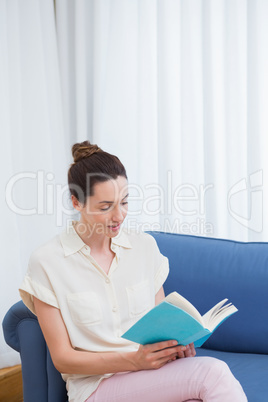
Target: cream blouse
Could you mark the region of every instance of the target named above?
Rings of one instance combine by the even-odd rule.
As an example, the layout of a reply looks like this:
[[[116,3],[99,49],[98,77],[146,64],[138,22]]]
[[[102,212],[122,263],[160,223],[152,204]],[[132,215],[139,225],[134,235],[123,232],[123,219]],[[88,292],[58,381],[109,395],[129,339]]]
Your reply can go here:
[[[71,226],[45,244],[35,250],[31,255],[27,272],[20,289],[20,294],[25,305],[34,313],[33,296],[48,304],[60,309],[64,321],[73,347],[75,349],[94,352],[121,351],[134,351],[138,349],[139,345],[121,338],[122,334],[155,305],[155,296],[167,278],[169,271],[168,259],[161,254],[153,237],[144,233],[128,232],[123,228],[117,237],[111,239],[111,248],[115,255],[107,275],[90,254],[90,247],[85,244],[79,236],[73,226],[74,220]],[[67,386],[69,401],[74,402],[84,402],[94,391],[102,380],[114,374],[110,373],[102,375],[92,375],[62,374]]]

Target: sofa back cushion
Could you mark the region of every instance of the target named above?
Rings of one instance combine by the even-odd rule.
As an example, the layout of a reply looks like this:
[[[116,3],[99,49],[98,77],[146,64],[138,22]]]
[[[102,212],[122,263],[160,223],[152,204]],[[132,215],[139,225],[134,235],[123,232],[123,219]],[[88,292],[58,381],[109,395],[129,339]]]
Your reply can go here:
[[[185,297],[203,314],[221,300],[227,298],[240,310],[224,322],[214,333],[204,345],[205,348],[234,352],[261,353],[268,353],[268,243],[246,243],[221,239],[157,232],[150,232],[155,238],[162,253],[169,258],[170,274],[164,285],[166,295],[173,291],[177,291]]]

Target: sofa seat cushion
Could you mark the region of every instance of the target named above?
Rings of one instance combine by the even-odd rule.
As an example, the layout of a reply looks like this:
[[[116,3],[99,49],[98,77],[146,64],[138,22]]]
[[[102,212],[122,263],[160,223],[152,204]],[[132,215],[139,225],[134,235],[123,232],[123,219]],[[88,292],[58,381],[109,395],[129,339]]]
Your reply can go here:
[[[225,352],[207,349],[199,348],[197,350],[197,356],[209,356],[217,358],[226,362],[234,375],[241,384],[247,396],[249,402],[263,402],[268,400],[268,355],[254,354],[248,354]]]

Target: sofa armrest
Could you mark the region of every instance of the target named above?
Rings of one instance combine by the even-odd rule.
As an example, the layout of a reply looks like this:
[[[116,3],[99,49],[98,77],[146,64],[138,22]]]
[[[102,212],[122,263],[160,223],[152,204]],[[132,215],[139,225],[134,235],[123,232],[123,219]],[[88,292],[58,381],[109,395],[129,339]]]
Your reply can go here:
[[[25,320],[32,321],[37,321],[37,317],[20,301],[12,306],[7,313],[4,318],[3,323],[3,331],[5,340],[8,345],[15,350],[19,352],[21,351],[19,334],[18,332],[20,324]]]
[[[42,333],[36,316],[30,312],[26,306],[20,301],[12,306],[4,318],[3,323],[3,330],[6,343],[21,354],[23,385],[24,402],[28,402],[59,402],[67,400],[67,396],[65,384],[60,374],[55,368],[53,364]]]

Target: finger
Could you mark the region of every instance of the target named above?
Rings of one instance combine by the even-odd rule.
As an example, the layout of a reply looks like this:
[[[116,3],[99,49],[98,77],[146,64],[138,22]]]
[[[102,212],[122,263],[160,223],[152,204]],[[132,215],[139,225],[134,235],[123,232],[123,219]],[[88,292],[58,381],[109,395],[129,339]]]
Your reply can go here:
[[[168,341],[164,341],[151,344],[147,344],[146,346],[151,350],[149,351],[156,351],[171,347],[173,347],[178,345],[178,342],[175,340],[170,340]]]
[[[179,354],[183,356],[184,357],[185,346],[176,346],[178,347],[164,349],[156,352],[153,352],[153,355],[158,359],[165,358],[169,359],[175,357]]]
[[[162,366],[163,365],[172,361],[176,360],[177,354],[177,353],[170,356],[161,358],[160,357],[157,361],[158,365]]]
[[[195,355],[196,357],[196,351],[193,343],[191,347],[192,353],[193,358]]]
[[[189,347],[191,352],[191,356],[194,357],[196,355],[195,346],[194,348],[194,343],[190,343],[192,344],[189,344]]]
[[[184,358],[186,357],[186,356],[184,351],[179,351],[177,354],[178,358],[181,358],[179,359]]]
[[[190,346],[191,345],[188,345],[186,346],[185,357],[192,357],[192,350]]]

